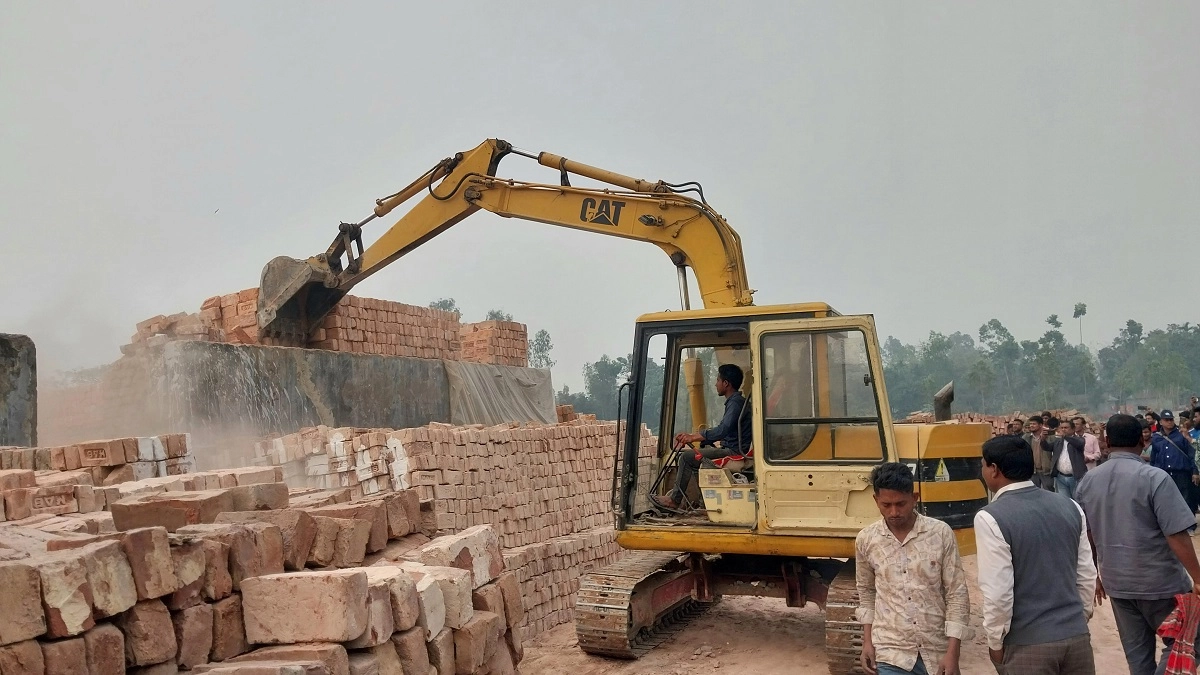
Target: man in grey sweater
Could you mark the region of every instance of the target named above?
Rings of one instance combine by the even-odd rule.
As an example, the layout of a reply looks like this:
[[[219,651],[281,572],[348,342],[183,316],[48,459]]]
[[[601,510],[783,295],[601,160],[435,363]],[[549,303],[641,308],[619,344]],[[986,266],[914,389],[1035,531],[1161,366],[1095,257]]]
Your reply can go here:
[[[1030,479],[1034,473],[1033,453],[1023,438],[999,436],[983,444],[983,480],[996,497],[976,515],[974,523],[979,582],[983,597],[983,624],[993,662],[1001,675],[1092,675],[1096,674],[1087,621],[1091,618],[1097,576],[1082,509],[1071,500],[1038,488]]]

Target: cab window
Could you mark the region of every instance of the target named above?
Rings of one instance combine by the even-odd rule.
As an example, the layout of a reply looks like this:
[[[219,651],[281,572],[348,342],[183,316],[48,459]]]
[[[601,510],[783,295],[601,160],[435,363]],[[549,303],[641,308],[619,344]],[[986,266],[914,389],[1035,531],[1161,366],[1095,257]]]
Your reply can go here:
[[[803,462],[878,462],[884,457],[883,432],[865,336],[860,330],[767,333],[761,337],[762,371],[759,395],[763,410],[765,459],[772,463]]]

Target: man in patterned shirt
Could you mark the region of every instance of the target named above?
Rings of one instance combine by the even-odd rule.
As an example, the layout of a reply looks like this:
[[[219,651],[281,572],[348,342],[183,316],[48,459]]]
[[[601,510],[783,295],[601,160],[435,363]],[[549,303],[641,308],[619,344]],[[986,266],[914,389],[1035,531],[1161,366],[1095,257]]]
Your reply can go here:
[[[912,470],[905,464],[887,463],[876,466],[871,475],[875,500],[883,518],[861,530],[856,539],[856,574],[860,605],[856,616],[864,626],[863,651],[859,661],[869,675],[959,675],[960,642],[973,636],[968,624],[970,612],[968,591],[954,533],[947,524],[917,513]]]

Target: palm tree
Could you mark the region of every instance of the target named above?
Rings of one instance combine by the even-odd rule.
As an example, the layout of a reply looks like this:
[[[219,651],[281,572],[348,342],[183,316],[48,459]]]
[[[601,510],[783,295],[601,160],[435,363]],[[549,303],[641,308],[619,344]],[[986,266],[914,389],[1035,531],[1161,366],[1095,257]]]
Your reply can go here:
[[[1082,330],[1082,317],[1086,315],[1087,307],[1085,303],[1076,303],[1074,309],[1073,317],[1079,321],[1080,345],[1083,345]]]

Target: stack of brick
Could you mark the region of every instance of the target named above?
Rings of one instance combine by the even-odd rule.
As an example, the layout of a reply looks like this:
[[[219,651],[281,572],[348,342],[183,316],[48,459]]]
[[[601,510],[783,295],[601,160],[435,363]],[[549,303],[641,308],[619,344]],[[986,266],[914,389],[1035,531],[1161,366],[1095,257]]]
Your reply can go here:
[[[491,524],[499,530],[504,547],[516,547],[611,524],[609,503],[618,425],[614,422],[587,423],[579,422],[542,426],[452,427],[437,423],[421,428],[401,430],[393,435],[400,441],[397,463],[403,455],[409,482],[424,500],[431,500],[438,531],[458,531],[477,524]],[[643,426],[638,449],[641,479],[648,487],[658,440]],[[404,473],[394,466],[395,475]]]
[[[370,298],[346,296],[322,322],[309,346],[337,351],[357,352],[382,355],[454,360],[459,359],[459,322],[456,313]]]
[[[460,331],[461,347],[461,360],[473,362],[511,366],[526,367],[528,363],[528,338],[526,325],[518,323],[505,321],[485,321],[471,324],[463,324]]]
[[[20,469],[42,471],[85,471],[91,474],[93,485],[110,485],[147,478],[180,475],[193,471],[196,465],[195,458],[190,448],[190,436],[186,434],[167,434],[154,437],[124,438],[90,441],[57,447],[15,448],[0,449],[0,469]]]
[[[556,415],[558,423],[563,423],[573,421],[578,418],[572,405],[556,405]]]
[[[525,607],[525,621],[522,625],[523,636],[529,639],[560,624],[573,622],[575,598],[582,576],[594,570],[618,561],[624,552],[615,539],[615,532],[610,526],[555,538],[541,543],[505,550],[505,567],[515,574],[519,583]]]

